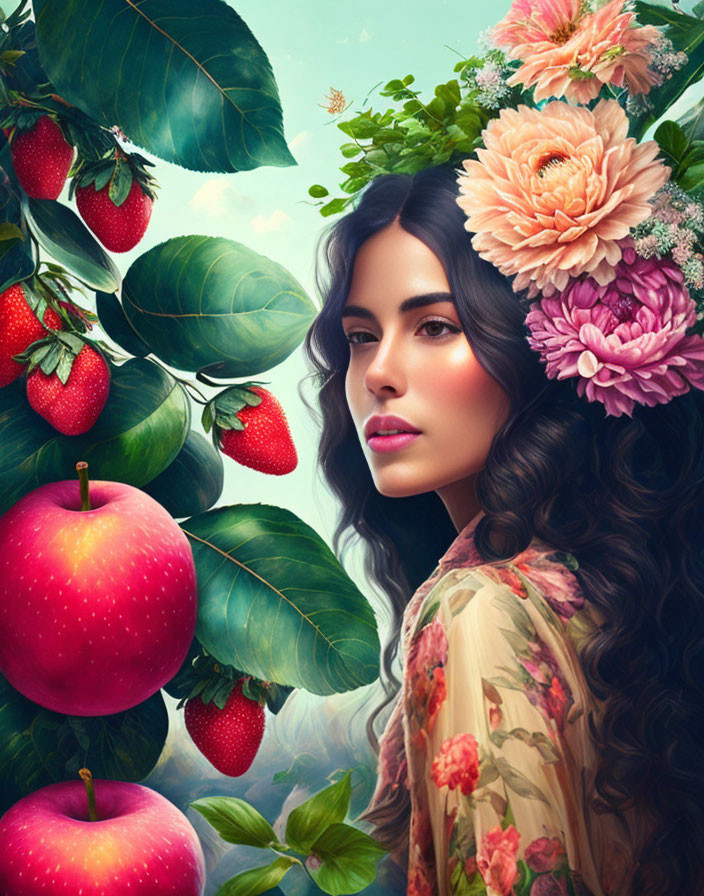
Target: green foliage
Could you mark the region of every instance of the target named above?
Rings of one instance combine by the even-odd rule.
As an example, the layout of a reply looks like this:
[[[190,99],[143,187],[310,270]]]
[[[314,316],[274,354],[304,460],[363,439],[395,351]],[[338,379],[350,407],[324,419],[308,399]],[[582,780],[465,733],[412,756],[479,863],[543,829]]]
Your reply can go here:
[[[173,238],[145,252],[129,268],[123,284],[122,305],[129,324],[160,359],[172,367],[193,372],[218,362],[221,376],[247,376],[269,369],[287,358],[300,343],[315,315],[315,308],[302,287],[285,268],[239,243],[225,238],[193,235]]]
[[[348,813],[351,795],[351,781],[349,771],[342,779],[309,799],[293,810],[288,817],[286,832],[286,841],[295,849],[303,853],[309,853],[314,843],[331,824],[341,823]]]
[[[225,882],[216,896],[256,896],[277,885],[289,869],[295,865],[303,867],[321,890],[333,896],[357,893],[375,880],[377,864],[388,851],[367,834],[343,822],[349,808],[350,796],[350,774],[349,770],[337,783],[321,791],[289,813],[284,843],[280,843],[272,827],[253,806],[238,798],[214,797],[191,803],[209,822],[227,842],[271,849],[279,856],[271,864],[246,871]]]
[[[197,574],[199,600],[196,636],[209,653],[224,665],[232,665],[253,677],[291,687],[300,687],[319,695],[347,691],[370,683],[377,679],[380,647],[373,610],[318,533],[286,509],[260,504],[219,507],[181,523],[192,547]]]
[[[128,4],[115,0],[34,0],[39,56],[59,94],[106,126],[118,125],[131,141],[161,158],[192,170],[230,172],[248,170],[264,165],[283,166],[295,164],[284,139],[282,113],[275,78],[265,52],[235,10],[219,0],[148,0]]]
[[[665,80],[661,86],[651,89],[647,97],[651,108],[637,116],[632,116],[630,123],[630,134],[637,139],[641,139],[650,126],[655,123],[690,86],[698,82],[704,75],[704,21],[669,7],[651,4],[642,0],[636,0],[635,6],[638,22],[642,25],[650,24],[665,28],[664,34],[673,44],[676,51],[684,51],[688,57],[687,63]]]
[[[22,207],[28,227],[39,244],[50,256],[63,265],[80,281],[93,289],[114,292],[119,288],[121,278],[117,267],[73,210],[56,201],[24,197]]]
[[[138,357],[145,357],[151,353],[151,349],[139,336],[129,323],[117,295],[109,292],[96,291],[96,308],[100,325],[107,335],[119,346],[123,348],[132,355]]]
[[[309,866],[313,878],[320,888],[332,896],[359,892],[374,881],[376,874],[376,865],[387,851],[379,843],[367,834],[347,824],[337,823],[329,826],[312,845],[312,854],[322,861],[317,868]]]
[[[144,491],[160,503],[174,518],[183,518],[203,512],[214,505],[222,493],[224,481],[224,468],[221,455],[206,438],[196,431],[190,430],[180,452],[167,468],[154,479],[143,487]]]
[[[0,814],[25,795],[52,783],[77,778],[79,769],[88,766],[96,778],[130,781],[139,781],[145,778],[156,764],[165,743],[168,729],[168,714],[160,691],[133,709],[103,717],[86,717],[68,716],[45,709],[22,696],[0,675]]]
[[[215,829],[222,839],[229,843],[265,848],[280,845],[277,837],[272,827],[256,809],[244,800],[234,797],[210,797],[190,803]]]
[[[666,121],[658,127],[654,136],[659,145],[666,162],[672,170],[671,179],[683,189],[689,191],[694,191],[704,185],[704,140],[698,139],[692,139],[697,127],[691,127],[688,135],[679,123],[672,121]]]
[[[271,888],[277,885],[289,869],[295,864],[300,864],[296,859],[286,856],[281,856],[268,865],[240,873],[221,886],[218,890],[216,896],[257,896],[262,893],[271,893]]]
[[[472,154],[481,141],[481,132],[498,110],[491,110],[482,105],[470,74],[484,62],[474,56],[455,65],[457,76],[435,87],[432,99],[426,103],[421,98],[421,91],[413,89],[414,75],[389,80],[379,92],[380,96],[391,100],[396,105],[383,111],[374,111],[370,108],[359,112],[351,119],[338,122],[337,127],[354,142],[342,143],[341,154],[350,161],[340,167],[346,178],[339,186],[347,196],[321,201],[329,195],[327,187],[317,184],[309,188],[309,195],[318,200],[322,216],[329,216],[343,211],[353,202],[354,196],[376,176],[389,173],[414,173],[422,169],[448,162],[457,164]]]

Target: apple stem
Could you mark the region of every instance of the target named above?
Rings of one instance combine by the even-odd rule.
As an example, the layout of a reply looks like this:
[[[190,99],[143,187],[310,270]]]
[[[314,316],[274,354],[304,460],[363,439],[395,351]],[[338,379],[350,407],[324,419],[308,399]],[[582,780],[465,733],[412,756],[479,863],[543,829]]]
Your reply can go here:
[[[98,817],[96,809],[94,783],[90,770],[86,768],[79,769],[79,774],[85,785],[87,794],[89,811],[89,817],[90,821],[97,821]]]
[[[76,469],[79,477],[81,505],[81,511],[88,511],[92,509],[90,504],[89,487],[88,466],[87,462],[81,461],[76,464]]]

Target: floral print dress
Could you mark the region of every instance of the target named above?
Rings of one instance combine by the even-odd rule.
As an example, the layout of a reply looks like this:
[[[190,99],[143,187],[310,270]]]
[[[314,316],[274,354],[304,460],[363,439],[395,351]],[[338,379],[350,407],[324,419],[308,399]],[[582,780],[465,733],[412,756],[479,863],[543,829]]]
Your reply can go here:
[[[512,560],[487,563],[477,554],[472,538],[481,512],[461,531],[430,577],[415,594],[406,608],[402,632],[403,686],[381,740],[378,783],[371,806],[380,795],[402,785],[410,791],[411,811],[408,847],[408,896],[603,896],[626,893],[633,870],[634,845],[642,835],[637,818],[627,814],[622,824],[610,813],[598,815],[591,803],[598,757],[588,722],[590,713],[598,724],[599,705],[588,687],[578,659],[579,643],[599,621],[593,608],[586,605],[573,571],[577,563],[571,555],[555,552],[537,540]]]

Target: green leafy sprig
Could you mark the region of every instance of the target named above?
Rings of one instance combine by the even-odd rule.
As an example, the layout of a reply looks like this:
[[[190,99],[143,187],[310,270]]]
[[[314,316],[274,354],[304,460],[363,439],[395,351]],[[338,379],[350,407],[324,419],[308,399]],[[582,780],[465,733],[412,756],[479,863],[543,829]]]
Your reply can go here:
[[[388,851],[366,833],[344,822],[349,810],[351,794],[351,771],[347,772],[340,780],[316,794],[293,810],[288,816],[283,843],[266,819],[250,804],[239,798],[213,797],[199,800],[190,804],[212,825],[226,842],[252,846],[272,851],[277,857],[268,864],[240,873],[222,885],[215,896],[257,896],[276,886],[293,866],[299,866],[322,892],[336,896],[357,893],[374,881],[378,863]]]

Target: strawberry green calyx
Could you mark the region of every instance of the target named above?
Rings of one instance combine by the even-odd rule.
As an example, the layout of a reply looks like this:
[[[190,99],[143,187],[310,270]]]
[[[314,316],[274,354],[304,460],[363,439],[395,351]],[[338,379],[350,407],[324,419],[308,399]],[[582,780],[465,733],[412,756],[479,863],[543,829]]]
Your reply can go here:
[[[191,700],[197,697],[206,705],[212,703],[220,709],[224,708],[234,689],[241,683],[242,695],[262,706],[267,705],[271,712],[275,714],[280,710],[293,688],[258,679],[230,665],[223,664],[201,647],[201,652],[192,662],[190,668],[182,670],[172,683],[176,690],[175,695],[181,696],[176,709],[181,709]]]
[[[218,447],[220,431],[229,429],[244,430],[246,426],[237,416],[238,411],[247,406],[256,407],[261,403],[262,397],[251,390],[251,386],[265,385],[265,383],[257,381],[250,381],[229,387],[221,392],[205,406],[202,415],[202,424],[205,431],[209,432],[214,427],[213,435],[214,445]]]
[[[85,784],[88,802],[89,814],[89,820],[94,822],[98,821],[98,817],[96,807],[93,777],[89,769],[85,768],[79,769],[79,775]]]
[[[155,188],[157,184],[156,180],[147,170],[147,166],[154,167],[153,163],[137,153],[126,153],[117,146],[99,158],[81,159],[74,168],[73,175],[69,189],[69,199],[73,198],[77,189],[93,186],[96,193],[108,186],[108,197],[118,209],[127,200],[134,181],[138,184],[143,194],[154,200],[156,196]]]
[[[89,486],[88,465],[86,461],[81,461],[76,464],[76,470],[79,476],[81,507],[81,511],[88,511],[92,509],[90,503]]]
[[[35,367],[39,366],[43,373],[48,376],[55,372],[61,383],[65,385],[69,378],[74,361],[86,343],[95,349],[95,344],[84,339],[76,334],[60,331],[53,331],[45,337],[34,342],[20,355],[15,356],[15,361],[28,364],[27,371],[28,376]]]

